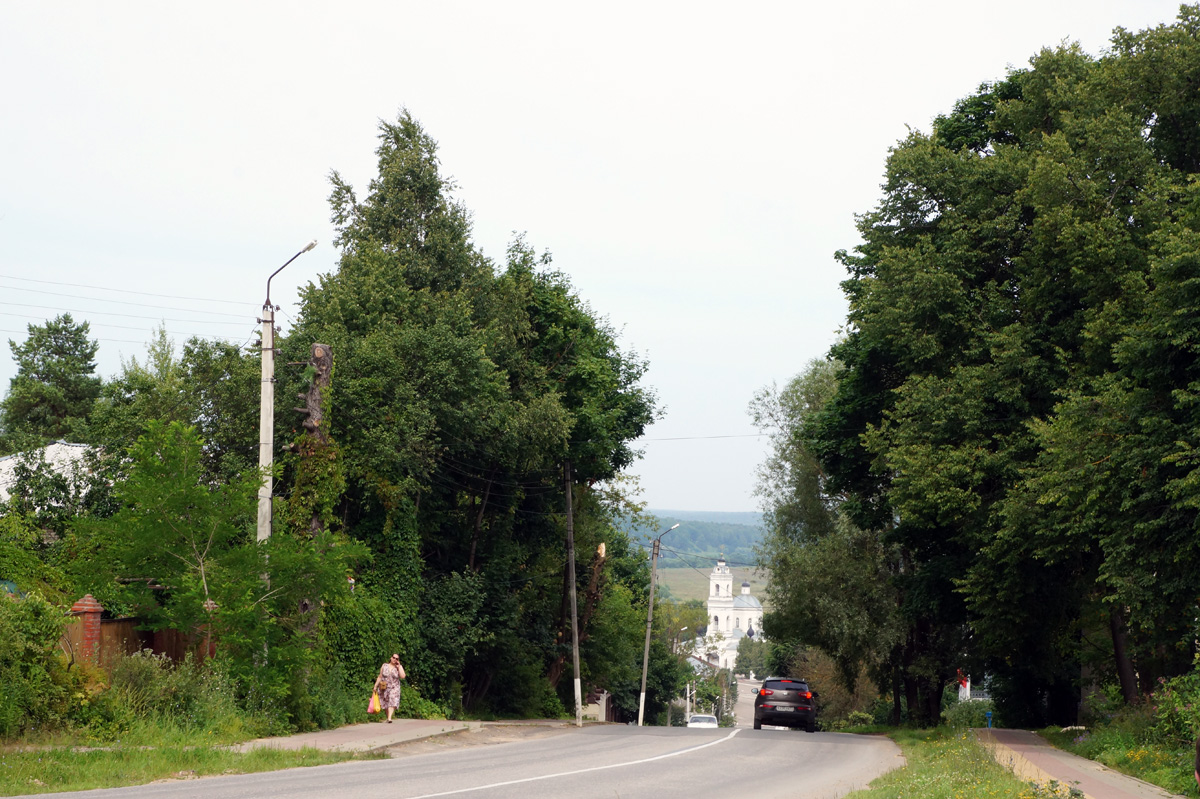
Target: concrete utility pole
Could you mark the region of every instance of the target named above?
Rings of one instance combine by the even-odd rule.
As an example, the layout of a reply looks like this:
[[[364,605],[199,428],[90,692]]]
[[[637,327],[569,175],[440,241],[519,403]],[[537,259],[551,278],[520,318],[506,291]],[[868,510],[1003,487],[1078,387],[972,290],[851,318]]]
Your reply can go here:
[[[574,674],[574,695],[577,727],[582,727],[582,703],[578,624],[575,558],[573,519],[571,465],[567,459],[564,469],[565,478],[566,518],[568,545],[568,586],[570,597]]]
[[[651,558],[652,562],[652,569],[646,628],[644,653],[641,686],[639,701],[638,726],[643,726],[644,708],[648,668],[648,658],[651,636],[653,610],[656,591],[656,569],[660,546],[662,536],[680,526],[680,522],[676,524],[659,534],[653,541]]]
[[[313,240],[268,277],[266,298],[263,308],[261,343],[261,363],[259,467],[264,476],[258,495],[257,539],[260,543],[271,536],[273,480],[272,474],[274,434],[274,401],[275,307],[270,300],[270,285],[271,279],[302,254],[313,249],[318,242]]]

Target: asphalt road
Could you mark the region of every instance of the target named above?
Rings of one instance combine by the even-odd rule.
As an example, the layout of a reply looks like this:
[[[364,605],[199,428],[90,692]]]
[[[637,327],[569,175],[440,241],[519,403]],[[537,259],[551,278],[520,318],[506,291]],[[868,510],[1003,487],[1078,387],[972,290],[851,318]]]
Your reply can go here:
[[[872,779],[903,764],[898,748],[887,738],[780,730],[659,728],[606,725],[571,729],[558,735],[489,746],[462,748],[379,761],[355,762],[327,766],[65,794],[53,796],[161,799],[201,796],[215,799],[337,797],[348,799],[430,799],[453,796],[468,799],[558,799],[565,796],[582,799],[693,799],[697,796],[741,796],[759,799],[833,799],[868,784]]]

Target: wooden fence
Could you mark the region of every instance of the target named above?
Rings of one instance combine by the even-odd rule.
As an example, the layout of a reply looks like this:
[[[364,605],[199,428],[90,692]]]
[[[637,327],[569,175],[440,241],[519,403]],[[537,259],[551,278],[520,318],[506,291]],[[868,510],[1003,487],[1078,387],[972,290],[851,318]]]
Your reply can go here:
[[[89,594],[74,605],[71,611],[74,618],[66,626],[59,646],[69,658],[90,661],[108,670],[118,658],[148,649],[159,655],[164,655],[176,662],[182,661],[190,650],[198,659],[214,654],[203,639],[189,641],[188,636],[171,629],[155,631],[137,630],[139,620],[132,618],[102,619],[103,609]]]

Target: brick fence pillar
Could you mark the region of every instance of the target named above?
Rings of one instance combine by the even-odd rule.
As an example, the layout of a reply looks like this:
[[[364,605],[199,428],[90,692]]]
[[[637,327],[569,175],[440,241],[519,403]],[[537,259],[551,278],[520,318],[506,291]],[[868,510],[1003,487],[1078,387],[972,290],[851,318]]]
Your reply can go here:
[[[89,593],[74,604],[71,609],[71,614],[80,618],[83,626],[81,640],[81,658],[98,665],[100,659],[101,621],[102,607]]]

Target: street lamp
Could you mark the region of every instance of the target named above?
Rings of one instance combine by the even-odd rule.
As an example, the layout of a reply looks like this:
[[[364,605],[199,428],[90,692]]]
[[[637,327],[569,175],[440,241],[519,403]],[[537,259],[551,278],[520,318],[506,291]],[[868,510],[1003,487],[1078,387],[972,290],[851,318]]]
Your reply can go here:
[[[274,313],[275,309],[270,298],[270,280],[302,254],[312,250],[318,242],[313,240],[269,276],[267,283],[267,293],[263,308],[261,343],[261,366],[259,468],[264,477],[258,493],[257,540],[261,542],[269,538],[271,533],[273,480],[272,476],[274,423]]]
[[[648,658],[650,643],[654,602],[656,590],[656,565],[662,536],[681,525],[677,523],[658,535],[653,541],[652,554],[652,569],[646,628],[641,687],[639,702],[638,727],[643,726],[644,708],[648,667]]]

